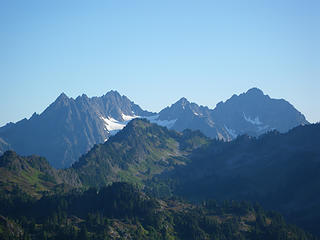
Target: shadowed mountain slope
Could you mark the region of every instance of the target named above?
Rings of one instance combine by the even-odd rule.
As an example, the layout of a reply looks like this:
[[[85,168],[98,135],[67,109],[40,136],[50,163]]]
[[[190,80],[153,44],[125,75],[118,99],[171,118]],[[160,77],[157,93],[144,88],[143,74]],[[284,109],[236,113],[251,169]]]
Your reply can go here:
[[[13,149],[20,154],[27,155],[35,154],[45,156],[54,167],[61,168],[68,167],[79,158],[82,154],[87,152],[94,144],[103,142],[111,135],[122,129],[128,121],[137,116],[149,116],[151,113],[144,111],[137,105],[132,102],[126,97],[121,95],[115,91],[109,91],[105,96],[89,98],[85,95],[80,96],[75,99],[69,98],[63,93],[44,112],[39,115],[35,114],[29,119],[24,119],[14,124],[9,124],[4,127],[0,128],[0,137],[5,141],[10,144],[10,149]]]
[[[231,142],[214,141],[210,144],[193,152],[190,158],[190,163],[184,166],[178,166],[172,171],[157,177],[163,181],[176,182],[175,193],[193,199],[205,199],[209,198],[224,199],[242,199],[261,202],[267,208],[278,210],[294,222],[314,232],[318,229],[317,223],[320,219],[320,197],[318,193],[320,178],[319,174],[320,168],[320,124],[309,125],[297,127],[284,134],[274,131],[259,137],[258,139],[244,135]]]

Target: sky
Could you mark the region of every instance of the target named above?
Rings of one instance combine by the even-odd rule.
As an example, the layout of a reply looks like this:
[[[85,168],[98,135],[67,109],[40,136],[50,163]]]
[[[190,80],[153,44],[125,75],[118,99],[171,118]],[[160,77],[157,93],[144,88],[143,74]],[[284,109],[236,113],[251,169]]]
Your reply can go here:
[[[111,90],[116,90],[147,110],[156,112],[184,97],[193,102],[213,108],[218,102],[227,100],[234,94],[239,94],[257,86],[272,98],[285,98],[303,113],[310,122],[320,122],[320,1],[275,0],[193,1],[164,0],[158,1],[111,0],[95,1],[69,1],[0,0],[0,126],[29,117],[35,112],[40,113],[63,92],[74,98],[85,93],[90,97],[102,95]]]

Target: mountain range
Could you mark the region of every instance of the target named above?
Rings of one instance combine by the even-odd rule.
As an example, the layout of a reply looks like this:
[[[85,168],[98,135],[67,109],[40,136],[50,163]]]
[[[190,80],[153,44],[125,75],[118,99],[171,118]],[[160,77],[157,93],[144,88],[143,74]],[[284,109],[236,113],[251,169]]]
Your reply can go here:
[[[272,131],[257,138],[246,135],[241,136],[231,142],[213,141],[200,147],[190,154],[188,164],[176,166],[173,170],[164,172],[154,178],[149,190],[164,194],[154,186],[170,186],[173,194],[197,201],[213,198],[221,200],[227,199],[238,200],[248,200],[252,202],[260,202],[265,208],[279,211],[293,222],[311,231],[319,233],[318,223],[320,219],[320,196],[318,192],[320,180],[319,176],[320,164],[320,123],[297,127],[286,133],[280,133],[276,131]]]
[[[320,218],[320,211],[319,207],[320,199],[317,193],[319,180],[318,172],[320,168],[319,162],[320,156],[319,148],[320,124],[312,124],[304,126],[299,126],[286,133],[281,133],[275,130],[258,137],[243,135],[232,141],[227,142],[217,139],[210,139],[199,131],[186,130],[179,132],[162,127],[152,123],[145,119],[134,119],[115,135],[110,137],[108,141],[96,145],[69,168],[61,170],[55,170],[43,158],[34,156],[22,157],[9,150],[0,158],[0,185],[1,195],[16,191],[16,187],[34,197],[45,196],[49,193],[64,192],[74,188],[101,187],[119,181],[133,183],[150,196],[165,198],[179,196],[197,202],[213,198],[219,200],[247,200],[261,203],[263,207],[281,212],[288,221],[319,235],[317,223]]]
[[[71,167],[78,175],[84,185],[91,186],[101,186],[119,181],[124,181],[138,184],[147,192],[158,197],[179,196],[195,201],[200,201],[208,199],[228,200],[248,200],[261,203],[265,208],[279,211],[287,217],[290,221],[319,234],[317,223],[320,219],[320,198],[317,192],[320,179],[318,175],[320,167],[320,149],[319,145],[320,133],[320,124],[312,124],[304,126],[299,126],[285,133],[274,130],[258,137],[243,135],[232,141],[228,142],[216,139],[210,139],[199,131],[184,130],[183,132],[176,132],[141,119],[131,121],[123,130],[103,144],[98,144]]]
[[[63,93],[47,108],[39,115],[35,113],[30,119],[24,119],[14,124],[10,123],[0,129],[0,137],[3,143],[3,149],[12,149],[23,155],[37,154],[46,157],[54,167],[62,168],[69,166],[83,154],[90,150],[94,144],[104,142],[110,135],[115,133],[124,127],[126,123],[135,115],[150,116],[153,114],[143,110],[124,96],[120,96],[118,92],[110,91],[105,96],[89,98],[85,95],[80,96],[75,99],[69,98]]]
[[[135,118],[145,118],[152,122],[162,126],[179,131],[186,129],[199,130],[207,136],[228,141],[235,139],[238,135],[247,134],[253,136],[258,136],[271,130],[275,129],[281,132],[285,132],[296,126],[308,124],[304,116],[289,103],[282,99],[273,99],[255,87],[245,93],[234,95],[227,101],[218,103],[214,109],[192,103],[184,98],[156,113],[144,110],[124,96],[115,91],[111,91],[100,97],[88,98],[85,94],[74,99],[68,97],[63,93],[48,107],[40,114],[34,113],[30,119],[24,119],[16,123],[10,123],[0,128],[0,154],[9,149],[15,150],[19,154],[26,155],[37,154],[46,157],[55,168],[65,168],[70,166],[82,155],[89,151],[95,144],[104,142],[120,130],[131,120]]]
[[[71,236],[75,239],[89,229],[91,239],[103,236],[142,236],[159,240],[161,234],[184,239],[189,237],[183,233],[191,228],[191,239],[210,239],[220,233],[219,239],[234,238],[265,239],[313,239],[304,232],[286,225],[277,214],[266,214],[259,206],[252,207],[239,201],[259,202],[266,209],[275,210],[283,214],[286,220],[320,236],[317,223],[320,219],[320,198],[317,193],[318,189],[320,162],[319,140],[320,136],[320,124],[309,124],[301,113],[284,99],[272,99],[256,87],[238,96],[234,94],[229,100],[220,103],[213,109],[192,103],[184,98],[157,113],[147,112],[118,92],[112,91],[101,97],[88,98],[85,94],[74,99],[62,94],[42,113],[15,123],[10,123],[0,129],[0,237],[7,235],[7,231],[14,235],[29,234],[35,239],[39,237],[53,239],[58,236]],[[116,182],[127,182],[136,186],[139,191]],[[187,199],[197,205],[174,200],[176,197]],[[161,224],[157,219],[158,214],[162,213]],[[101,204],[102,210],[96,209],[95,204]],[[100,224],[108,220],[108,228]],[[126,209],[127,201],[133,202]],[[207,199],[216,199],[219,203],[213,202]],[[93,215],[97,222],[93,224]],[[120,202],[126,203],[119,207]],[[145,229],[137,231],[131,229]]]

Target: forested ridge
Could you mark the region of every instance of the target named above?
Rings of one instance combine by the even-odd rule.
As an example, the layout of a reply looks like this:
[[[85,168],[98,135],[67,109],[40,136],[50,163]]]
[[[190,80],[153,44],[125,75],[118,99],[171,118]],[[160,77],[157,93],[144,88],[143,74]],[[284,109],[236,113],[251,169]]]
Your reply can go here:
[[[26,157],[20,156],[12,151],[5,152],[0,158],[0,235],[2,239],[244,239],[317,239],[303,230],[287,223],[296,223],[317,234],[317,224],[318,214],[316,189],[319,152],[317,141],[319,134],[319,124],[298,127],[285,134],[281,134],[275,131],[258,138],[242,136],[231,142],[211,140],[198,131],[185,130],[180,133],[152,124],[146,120],[137,119],[130,122],[124,129],[104,143],[96,145],[74,165],[70,168],[59,170],[52,168],[46,159],[34,155]],[[263,209],[277,210],[286,215],[284,219],[280,214]],[[286,211],[292,211],[290,216]]]
[[[224,201],[219,203],[213,200],[204,201],[200,204],[195,204],[174,198],[161,200],[150,197],[131,184],[125,183],[113,183],[112,185],[98,189],[93,188],[83,191],[77,190],[61,194],[47,195],[37,200],[19,191],[1,195],[0,202],[1,219],[0,224],[0,239],[7,239],[126,239],[298,239],[317,239],[311,235],[296,227],[286,224],[282,216],[274,212],[266,212],[258,205],[252,205],[247,202]]]

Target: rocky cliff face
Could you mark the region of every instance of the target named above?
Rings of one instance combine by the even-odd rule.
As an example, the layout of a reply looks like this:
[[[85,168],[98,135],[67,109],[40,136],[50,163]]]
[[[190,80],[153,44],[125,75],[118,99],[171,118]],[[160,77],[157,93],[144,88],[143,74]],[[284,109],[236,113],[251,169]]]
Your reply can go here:
[[[258,136],[264,133],[275,129],[280,132],[286,132],[296,126],[309,124],[303,115],[288,102],[283,99],[273,99],[263,93],[260,89],[252,88],[245,93],[238,95],[233,95],[228,101],[217,104],[216,108],[212,110],[211,116],[217,124],[221,125],[233,136],[245,134],[256,136]]]
[[[3,140],[10,143],[10,147],[19,153],[24,155],[37,154],[46,157],[51,164],[55,167],[60,168],[68,167],[91,148],[94,144],[104,142],[111,135],[122,129],[128,121],[138,116],[149,116],[153,114],[143,110],[137,105],[132,102],[126,97],[121,95],[115,91],[109,91],[105,96],[89,98],[85,95],[80,96],[75,99],[69,98],[63,93],[40,115],[35,114],[29,119],[24,119],[14,124],[10,124],[0,129],[0,135]],[[7,144],[2,147],[5,151]]]
[[[219,102],[213,110],[190,102],[184,98],[162,110],[156,118],[150,120],[166,127],[180,131],[187,128],[201,131],[209,137],[222,139],[228,141],[234,139],[238,136],[244,134],[248,134],[254,136],[258,136],[262,134],[275,129],[281,132],[285,132],[299,125],[304,125],[309,123],[304,116],[288,102],[282,99],[273,99],[263,93],[260,89],[253,88],[239,95],[234,95],[225,102]]]

